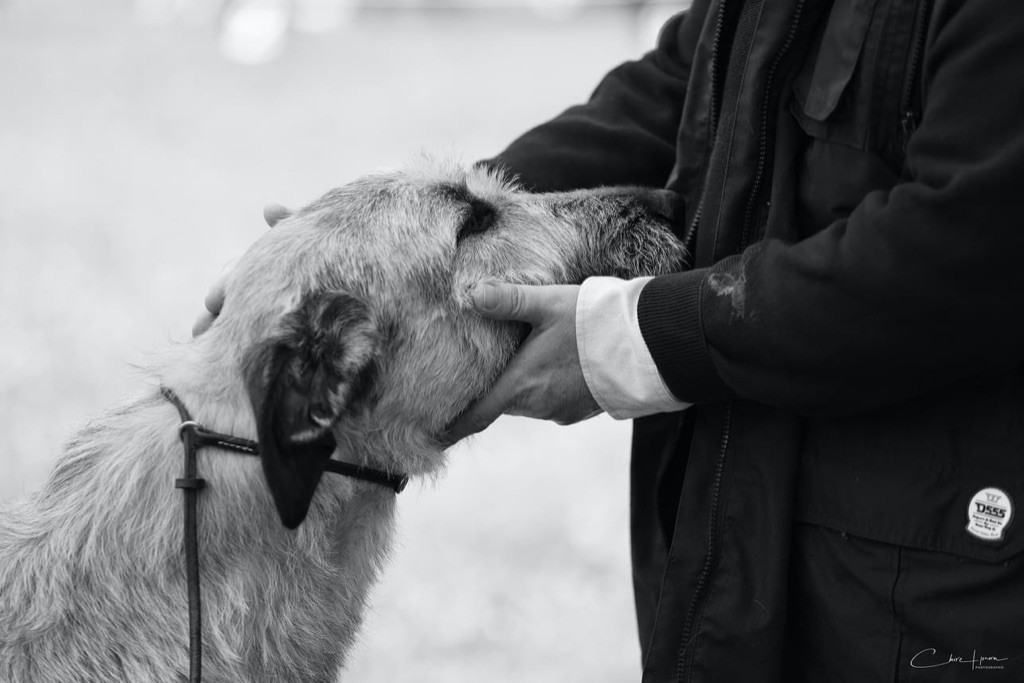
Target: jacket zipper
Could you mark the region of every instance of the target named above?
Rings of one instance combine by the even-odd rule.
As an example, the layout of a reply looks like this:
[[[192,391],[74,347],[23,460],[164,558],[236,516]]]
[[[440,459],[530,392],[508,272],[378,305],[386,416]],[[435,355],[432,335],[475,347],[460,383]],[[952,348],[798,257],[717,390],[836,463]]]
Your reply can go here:
[[[725,0],[721,1],[714,31],[711,61],[709,68],[712,85],[711,106],[709,117],[709,140],[714,141],[717,131],[720,102],[719,72],[720,68],[720,44],[725,22]],[[705,186],[702,186],[697,210],[684,238],[687,259],[686,270],[693,266],[696,255],[696,234],[703,210],[706,181],[705,177]],[[682,643],[683,643],[677,670],[677,677],[681,677],[682,667],[682,659],[689,637],[690,626],[693,621],[696,605],[696,595],[690,603],[686,618]],[[715,497],[721,492],[717,484],[721,478],[724,467],[724,457],[720,453],[714,477],[716,485],[712,495],[713,499],[712,507],[713,512],[717,511],[717,501]],[[710,534],[706,561],[698,588],[706,581],[705,577],[710,571],[710,565],[713,548],[711,538]],[[727,446],[727,442],[731,413],[731,404],[727,408],[723,448]],[[710,523],[712,530],[716,524],[713,515]]]
[[[711,575],[718,549],[718,528],[717,519],[721,494],[721,486],[731,431],[732,413],[732,402],[726,404],[722,437],[716,461],[712,486],[711,510],[708,528],[708,541],[705,562],[696,588],[687,611],[676,672],[677,681],[684,682],[686,669],[691,653],[690,646],[695,634],[692,633],[697,609]]]
[[[762,106],[759,134],[759,153],[747,208],[745,215],[740,246],[740,252],[749,245],[751,237],[751,230],[755,222],[755,208],[758,202],[762,184],[766,174],[768,151],[768,127],[772,119],[770,108],[772,90],[779,65],[790,49],[795,39],[804,6],[806,0],[799,0],[796,6],[793,19],[785,39],[766,76],[765,97]]]
[[[712,56],[709,68],[712,85],[712,92],[709,119],[709,140],[714,140],[717,130],[720,103],[719,68],[719,49],[725,21],[725,0],[720,5],[713,36]],[[696,232],[702,215],[704,202],[704,187],[702,187],[699,197],[697,209],[683,239],[685,257],[683,269],[688,270],[693,267],[696,254]]]
[[[695,622],[699,605],[702,602],[716,562],[720,544],[718,518],[720,510],[722,482],[731,434],[733,403],[726,403],[723,429],[713,477],[710,514],[708,526],[708,542],[705,560],[699,580],[687,611],[677,664],[676,679],[681,682],[685,680],[688,667],[692,660],[693,651],[692,646],[696,636]],[[771,116],[770,103],[774,80],[780,64],[795,40],[804,6],[806,0],[798,0],[787,35],[766,76],[765,98],[762,106],[759,145],[759,154],[749,202],[741,235],[740,251],[746,248],[749,241],[755,206],[766,171],[768,151],[767,135]],[[713,52],[712,68],[716,63],[717,52]]]
[[[926,31],[930,14],[931,0],[921,0],[915,22],[910,58],[907,67],[907,75],[900,101],[900,151],[905,154],[910,138],[915,131],[918,124],[918,115],[913,100],[914,92],[918,85],[918,80],[926,37]]]

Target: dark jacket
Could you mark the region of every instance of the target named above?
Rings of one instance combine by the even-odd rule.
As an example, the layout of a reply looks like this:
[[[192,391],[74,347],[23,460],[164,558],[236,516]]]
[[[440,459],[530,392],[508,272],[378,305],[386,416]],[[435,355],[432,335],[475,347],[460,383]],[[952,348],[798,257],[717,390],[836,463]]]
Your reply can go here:
[[[1024,14],[1018,0],[746,0],[698,0],[663,28],[656,50],[609,73],[588,102],[525,134],[495,159],[537,192],[623,183],[667,187],[684,196],[687,220],[678,227],[693,251],[692,270],[654,279],[642,292],[639,311],[641,331],[670,390],[695,408],[636,421],[634,432],[632,503],[634,581],[645,680],[760,681],[782,676],[795,528],[808,523],[893,547],[1006,566],[1024,550],[1024,523],[1010,524],[1000,541],[983,541],[965,531],[972,495],[993,485],[1024,505],[1024,46]]]

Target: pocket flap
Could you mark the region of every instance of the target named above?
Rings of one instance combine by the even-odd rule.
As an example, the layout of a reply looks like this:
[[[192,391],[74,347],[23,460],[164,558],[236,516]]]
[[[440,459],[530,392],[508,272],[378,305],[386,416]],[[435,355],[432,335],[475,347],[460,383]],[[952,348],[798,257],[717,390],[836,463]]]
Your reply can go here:
[[[1004,392],[978,379],[977,387],[963,382],[952,391],[940,392],[885,411],[848,418],[808,420],[804,428],[797,510],[798,519],[886,543],[951,554],[988,562],[1002,562],[1024,552],[1024,439],[1024,423],[1020,418],[1024,405],[1024,389],[1004,380],[1009,387]]]
[[[824,30],[810,51],[807,59],[794,82],[793,89],[796,100],[805,116],[819,122],[825,121],[835,110],[846,87],[853,75],[864,44],[870,19],[875,5],[875,0],[836,0],[830,13]]]

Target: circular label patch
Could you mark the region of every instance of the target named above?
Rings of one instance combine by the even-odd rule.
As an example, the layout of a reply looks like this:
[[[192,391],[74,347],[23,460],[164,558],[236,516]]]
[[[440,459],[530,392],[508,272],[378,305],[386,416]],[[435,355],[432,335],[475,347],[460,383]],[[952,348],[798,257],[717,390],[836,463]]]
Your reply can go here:
[[[977,538],[988,541],[998,541],[1002,539],[1005,529],[1010,523],[1013,513],[1011,498],[1003,490],[996,488],[986,488],[977,492],[970,501],[967,513],[968,523],[966,530]]]

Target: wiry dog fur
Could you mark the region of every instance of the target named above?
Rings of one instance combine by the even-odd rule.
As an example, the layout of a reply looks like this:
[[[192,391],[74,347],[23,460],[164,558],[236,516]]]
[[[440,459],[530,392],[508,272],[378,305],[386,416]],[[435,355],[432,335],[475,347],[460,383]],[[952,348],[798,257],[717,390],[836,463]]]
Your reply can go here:
[[[199,453],[199,473],[209,482],[199,502],[205,678],[209,681],[334,681],[357,631],[369,588],[386,560],[396,498],[389,489],[339,476],[319,477],[324,456],[417,476],[437,472],[444,462],[438,435],[500,373],[524,333],[519,325],[488,322],[466,311],[469,288],[483,279],[535,284],[579,282],[592,273],[630,277],[669,271],[683,255],[664,215],[671,203],[662,193],[640,190],[605,190],[533,195],[491,172],[425,162],[405,171],[372,175],[331,191],[263,236],[245,255],[231,276],[222,313],[207,334],[170,350],[153,375],[182,397],[199,423],[213,430],[260,440],[263,468],[255,459],[208,449]],[[182,467],[177,412],[152,388],[76,433],[45,486],[28,500],[0,509],[0,681],[181,681],[188,667],[187,606],[182,552],[181,493],[172,486]]]

